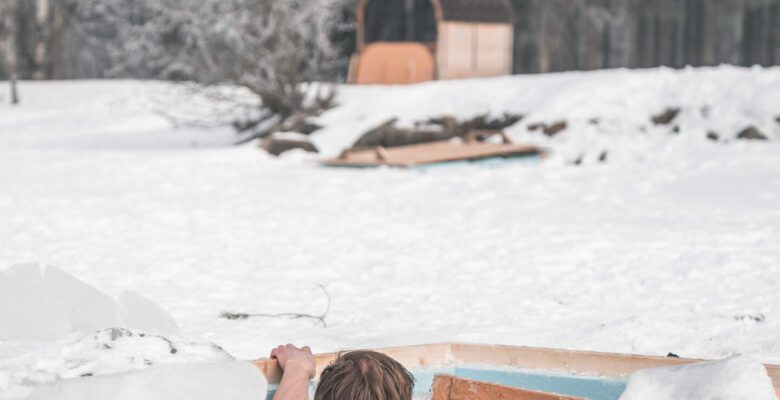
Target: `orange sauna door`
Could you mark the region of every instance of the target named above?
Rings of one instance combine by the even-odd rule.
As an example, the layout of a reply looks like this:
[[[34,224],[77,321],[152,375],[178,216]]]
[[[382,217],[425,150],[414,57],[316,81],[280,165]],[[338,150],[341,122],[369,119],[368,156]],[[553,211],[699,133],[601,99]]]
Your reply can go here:
[[[356,84],[407,84],[423,82],[433,80],[435,68],[433,55],[426,46],[420,43],[406,42],[379,42],[368,45],[361,54],[358,62]]]

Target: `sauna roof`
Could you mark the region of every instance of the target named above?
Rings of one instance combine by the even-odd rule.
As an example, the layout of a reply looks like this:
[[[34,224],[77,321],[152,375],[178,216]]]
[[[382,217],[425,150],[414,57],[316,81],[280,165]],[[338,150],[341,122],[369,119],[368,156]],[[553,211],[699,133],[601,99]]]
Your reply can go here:
[[[454,21],[496,23],[511,23],[512,11],[508,2],[504,0],[438,0],[441,6],[443,20]]]

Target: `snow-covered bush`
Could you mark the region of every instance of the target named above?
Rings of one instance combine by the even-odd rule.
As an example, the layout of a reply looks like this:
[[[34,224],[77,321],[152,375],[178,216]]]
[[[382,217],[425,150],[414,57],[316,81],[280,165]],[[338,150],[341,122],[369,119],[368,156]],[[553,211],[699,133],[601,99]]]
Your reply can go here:
[[[186,0],[142,0],[129,2],[122,0],[69,0],[69,20],[78,29],[85,44],[84,52],[95,58],[105,58],[110,67],[105,73],[105,77],[130,77],[194,81],[203,84],[231,84],[246,88],[261,98],[263,107],[272,113],[286,117],[302,110],[306,99],[304,82],[331,79],[336,53],[329,35],[335,22],[336,0],[208,0],[195,2]]]

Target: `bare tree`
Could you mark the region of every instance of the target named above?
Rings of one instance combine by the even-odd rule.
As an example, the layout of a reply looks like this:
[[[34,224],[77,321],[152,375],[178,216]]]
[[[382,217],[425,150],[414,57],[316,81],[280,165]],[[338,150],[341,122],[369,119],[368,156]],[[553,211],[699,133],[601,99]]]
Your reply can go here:
[[[302,83],[333,78],[329,75],[334,62],[335,52],[328,36],[330,29],[332,0],[268,0],[264,1],[233,0],[217,2],[218,15],[226,16],[213,23],[214,46],[203,46],[204,59],[211,65],[217,78],[224,73],[228,81],[247,88],[261,98],[265,107],[277,115],[288,116],[301,112],[308,112],[318,104],[306,104],[305,88]]]
[[[259,103],[264,111],[256,122],[273,116],[283,121],[298,114],[315,114],[333,100],[333,90],[320,90],[309,96],[313,87],[310,82],[332,81],[336,52],[329,37],[337,0],[144,0],[128,2],[124,0],[70,0],[71,20],[90,53],[97,58],[106,57],[111,68],[105,72],[107,77],[158,78],[194,82],[208,86],[228,84],[246,88],[261,99]],[[248,129],[256,125],[252,122],[240,124]]]
[[[323,292],[326,299],[326,305],[324,310],[321,314],[317,314],[294,312],[270,313],[254,313],[236,312],[224,311],[220,313],[220,317],[231,320],[241,320],[254,317],[273,318],[304,319],[309,319],[314,320],[323,327],[327,327],[326,319],[330,310],[332,300],[330,295],[324,285],[317,285]]]
[[[17,88],[17,79],[15,74],[12,74],[10,80],[10,88],[11,104],[16,106],[19,102],[19,98]]]
[[[15,20],[16,0],[9,0],[7,1],[0,1],[0,77],[10,77],[16,73],[16,61],[15,30]]]

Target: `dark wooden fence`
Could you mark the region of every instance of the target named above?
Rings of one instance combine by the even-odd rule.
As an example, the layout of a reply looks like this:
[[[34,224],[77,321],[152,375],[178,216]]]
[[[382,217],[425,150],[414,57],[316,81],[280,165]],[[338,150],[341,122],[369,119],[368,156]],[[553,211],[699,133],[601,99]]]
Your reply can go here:
[[[780,0],[512,0],[516,16],[514,73],[530,73],[622,67],[650,67],[663,65],[673,67],[712,65],[724,63],[739,65],[780,65]]]

